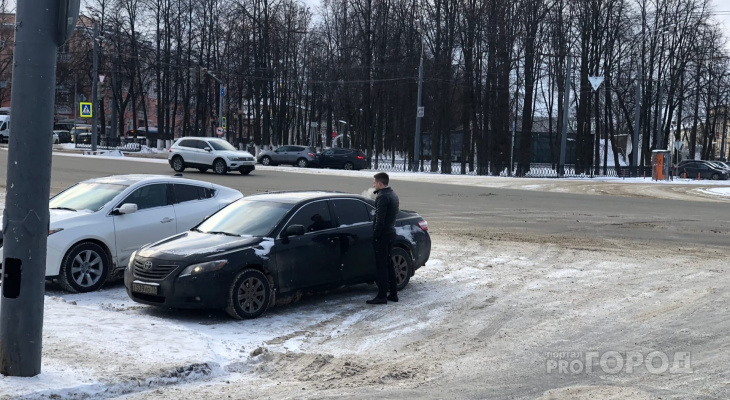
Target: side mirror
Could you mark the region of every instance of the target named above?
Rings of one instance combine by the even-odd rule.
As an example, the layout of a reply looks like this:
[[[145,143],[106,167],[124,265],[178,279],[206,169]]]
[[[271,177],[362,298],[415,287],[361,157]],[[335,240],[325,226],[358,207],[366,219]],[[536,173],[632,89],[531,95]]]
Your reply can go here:
[[[123,214],[128,214],[135,213],[138,209],[138,208],[137,204],[130,203],[126,203],[122,205],[122,206],[115,210],[118,214],[122,215]]]
[[[209,147],[205,147],[204,150],[208,152],[210,152],[213,150]]]
[[[282,237],[300,236],[305,234],[305,229],[303,225],[299,225],[295,224],[287,227],[282,235]]]

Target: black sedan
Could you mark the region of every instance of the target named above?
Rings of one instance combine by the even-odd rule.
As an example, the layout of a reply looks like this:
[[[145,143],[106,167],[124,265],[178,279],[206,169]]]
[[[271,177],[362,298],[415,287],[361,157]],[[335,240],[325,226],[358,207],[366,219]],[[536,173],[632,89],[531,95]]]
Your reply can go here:
[[[133,254],[123,277],[128,294],[135,301],[151,305],[175,308],[224,308],[233,318],[256,318],[278,299],[284,302],[304,292],[332,289],[340,286],[376,281],[372,242],[372,219],[374,215],[374,201],[361,196],[332,192],[317,192],[308,191],[264,194],[248,196],[227,206],[189,231],[143,247]],[[416,270],[425,264],[430,255],[431,242],[426,221],[414,211],[400,211],[396,223],[397,239],[391,253],[400,290],[405,287]]]

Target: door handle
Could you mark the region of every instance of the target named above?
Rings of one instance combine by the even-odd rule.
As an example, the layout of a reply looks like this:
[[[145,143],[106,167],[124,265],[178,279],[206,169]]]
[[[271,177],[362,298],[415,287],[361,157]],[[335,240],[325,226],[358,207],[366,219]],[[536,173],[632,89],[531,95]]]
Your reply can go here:
[[[164,223],[168,223],[174,221],[174,218],[171,218],[167,217],[163,219],[159,222]]]

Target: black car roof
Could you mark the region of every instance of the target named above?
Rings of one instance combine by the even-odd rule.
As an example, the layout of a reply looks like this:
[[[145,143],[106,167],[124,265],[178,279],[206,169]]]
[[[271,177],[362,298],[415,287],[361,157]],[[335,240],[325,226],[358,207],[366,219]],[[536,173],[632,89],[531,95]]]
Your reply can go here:
[[[333,191],[283,191],[281,192],[272,192],[249,195],[245,197],[246,200],[265,201],[294,204],[306,200],[322,198],[342,197],[362,199],[366,199],[363,196],[341,192]]]

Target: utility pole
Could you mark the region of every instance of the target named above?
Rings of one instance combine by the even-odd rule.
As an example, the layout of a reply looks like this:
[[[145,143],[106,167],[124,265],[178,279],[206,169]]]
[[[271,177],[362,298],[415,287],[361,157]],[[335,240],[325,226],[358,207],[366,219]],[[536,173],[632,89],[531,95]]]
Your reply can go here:
[[[572,57],[569,53],[567,57],[566,78],[564,90],[562,126],[561,138],[560,157],[558,168],[558,176],[563,177],[565,173],[565,163],[567,139],[567,131],[569,115],[570,85],[572,78],[571,74],[572,72]]]
[[[632,145],[632,159],[634,170],[634,176],[638,176],[638,172],[639,152],[640,152],[639,145],[640,119],[641,119],[641,69],[639,65],[638,75],[636,80],[635,97],[635,110],[634,133]]]
[[[111,131],[112,131],[110,136],[115,138],[119,137],[117,130],[117,124],[116,85],[116,81],[115,77],[116,73],[116,57],[114,54],[112,57],[111,90],[112,93],[110,109],[111,107],[111,122],[110,120]]]
[[[97,82],[98,78],[98,38],[99,30],[98,23],[95,22],[93,26],[93,57],[92,88],[92,122],[91,149],[94,154],[97,150],[97,145],[98,135],[97,131],[98,123],[98,114],[100,110],[98,106],[98,93],[97,95],[98,86]]]
[[[30,377],[41,373],[42,336],[44,301],[46,248],[49,231],[49,203],[51,168],[51,143],[49,135],[53,125],[57,49],[73,34],[79,10],[79,0],[22,0],[17,2],[11,100],[13,116],[12,133],[9,137],[5,208],[3,216],[3,264],[0,309],[0,373],[7,376]]]
[[[666,146],[663,145],[663,132],[661,128],[662,122],[662,106],[663,90],[663,86],[659,82],[658,98],[657,107],[656,124],[657,140],[657,144],[655,148],[658,150],[666,150]]]
[[[414,160],[413,171],[421,171],[419,163],[420,162],[421,140],[421,120],[424,115],[424,111],[422,105],[422,95],[423,73],[423,39],[421,36],[421,42],[422,46],[421,51],[419,67],[418,94],[417,92],[417,111],[415,133],[414,156]]]

